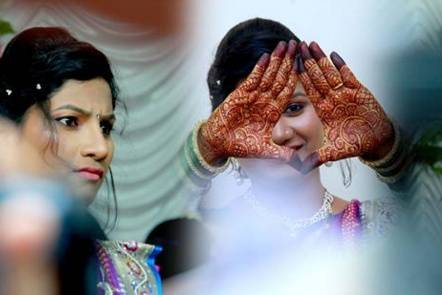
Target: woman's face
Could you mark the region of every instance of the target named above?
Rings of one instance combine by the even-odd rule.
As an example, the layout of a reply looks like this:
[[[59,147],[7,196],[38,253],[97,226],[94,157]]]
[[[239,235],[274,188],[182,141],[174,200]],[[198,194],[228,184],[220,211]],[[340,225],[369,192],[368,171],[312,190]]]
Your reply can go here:
[[[93,200],[108,170],[112,160],[114,149],[111,133],[115,119],[113,112],[111,91],[107,82],[100,78],[87,81],[67,80],[52,96],[49,101],[50,116],[55,126],[55,130],[51,130],[41,110],[35,106],[31,107],[25,115],[22,130],[22,135],[40,150],[49,168],[60,175],[66,174],[68,182],[74,185],[77,194],[89,202]]]
[[[323,139],[323,126],[303,88],[302,84],[298,82],[293,96],[286,109],[273,129],[272,138],[276,144],[294,149],[302,160],[322,146]],[[277,179],[286,178],[293,179],[293,176],[300,176],[300,173],[293,167],[281,161],[277,160],[261,159],[243,158],[239,160],[242,168],[251,179],[255,178],[262,179]]]

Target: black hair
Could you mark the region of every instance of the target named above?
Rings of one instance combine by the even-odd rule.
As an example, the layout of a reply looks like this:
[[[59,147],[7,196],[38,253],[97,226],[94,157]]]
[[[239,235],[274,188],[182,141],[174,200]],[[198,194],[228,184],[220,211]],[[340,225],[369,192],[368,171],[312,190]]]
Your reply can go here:
[[[48,100],[69,80],[87,81],[97,78],[102,78],[108,83],[112,96],[112,104],[113,110],[119,102],[118,95],[118,90],[108,58],[91,44],[77,40],[67,30],[57,27],[35,27],[23,31],[14,37],[7,45],[0,59],[0,116],[4,116],[20,126],[27,111],[31,106],[37,106],[42,112],[46,119],[47,124],[54,134],[55,130],[49,112]],[[116,196],[112,173],[110,173],[110,184],[113,194],[113,200],[117,209]],[[116,223],[116,214],[114,224]]]
[[[299,38],[292,33],[289,29],[280,23],[272,20],[259,18],[255,18],[240,23],[229,30],[220,43],[217,49],[214,61],[209,70],[207,80],[213,110],[236,88],[239,82],[248,76],[261,56],[265,53],[271,53],[280,41],[285,41],[294,40],[300,42]]]

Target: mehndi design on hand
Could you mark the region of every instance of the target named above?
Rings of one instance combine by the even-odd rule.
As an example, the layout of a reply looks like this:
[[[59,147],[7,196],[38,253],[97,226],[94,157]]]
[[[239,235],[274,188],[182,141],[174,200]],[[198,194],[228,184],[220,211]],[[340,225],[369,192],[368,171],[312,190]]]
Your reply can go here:
[[[377,148],[393,138],[394,132],[391,122],[381,106],[370,91],[360,83],[341,57],[333,51],[330,56],[331,63],[317,43],[312,42],[308,48],[306,42],[301,42],[300,47],[302,62],[299,57],[298,65],[299,77],[309,98],[314,106],[317,113],[323,124],[325,137],[324,144],[320,149],[309,156],[303,161],[296,157],[292,163],[294,167],[305,173],[325,162],[338,160],[354,156],[369,157],[376,156]]]
[[[272,140],[272,130],[292,96],[297,82],[297,74],[293,67],[296,42],[291,40],[288,45],[285,41],[280,42],[271,55],[265,54],[261,57],[252,72],[224,101],[212,114],[208,120],[201,128],[199,139],[199,143],[202,154],[209,163],[213,163],[220,159],[224,159],[231,156],[236,157],[252,157],[281,159],[286,161],[290,160],[294,150],[277,145]]]

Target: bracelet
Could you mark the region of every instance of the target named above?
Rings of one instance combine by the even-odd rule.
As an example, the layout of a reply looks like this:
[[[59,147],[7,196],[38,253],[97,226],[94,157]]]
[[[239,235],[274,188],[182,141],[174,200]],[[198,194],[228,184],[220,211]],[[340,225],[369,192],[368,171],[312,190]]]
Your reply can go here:
[[[383,158],[376,160],[372,161],[366,160],[360,157],[359,158],[360,161],[365,164],[375,169],[380,168],[384,168],[390,166],[393,159],[397,158],[400,145],[401,141],[401,135],[399,127],[394,123],[392,121],[392,125],[394,130],[394,142],[392,147],[390,151]]]
[[[192,156],[196,157],[197,160],[201,167],[199,167],[206,171],[202,172],[208,173],[214,176],[217,174],[221,173],[226,170],[230,162],[228,158],[221,166],[214,166],[208,163],[207,162],[201,154],[198,145],[198,134],[201,127],[206,121],[204,121],[204,120],[197,123],[192,132],[191,136],[190,149]]]

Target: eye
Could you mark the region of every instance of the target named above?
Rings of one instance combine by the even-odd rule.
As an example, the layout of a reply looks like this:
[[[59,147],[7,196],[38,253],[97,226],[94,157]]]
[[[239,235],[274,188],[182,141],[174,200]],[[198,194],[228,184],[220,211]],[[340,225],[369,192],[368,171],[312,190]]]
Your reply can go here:
[[[104,121],[100,123],[100,128],[101,128],[104,135],[109,136],[111,133],[113,129],[113,124],[110,122],[108,122]]]
[[[302,103],[293,103],[289,105],[288,106],[284,112],[285,114],[294,115],[298,114],[299,112],[303,110],[304,106]]]
[[[71,116],[68,116],[64,117],[56,118],[55,120],[61,124],[65,125],[65,126],[73,128],[78,127],[78,119],[75,117]]]

